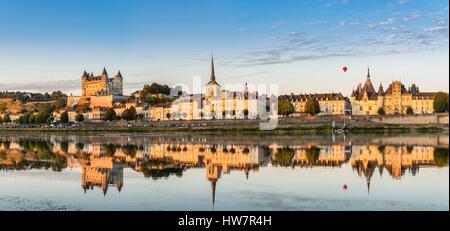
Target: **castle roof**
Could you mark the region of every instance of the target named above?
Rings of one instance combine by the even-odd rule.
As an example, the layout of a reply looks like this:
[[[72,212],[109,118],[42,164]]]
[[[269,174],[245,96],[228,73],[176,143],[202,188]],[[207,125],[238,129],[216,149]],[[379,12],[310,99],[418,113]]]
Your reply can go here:
[[[105,67],[104,67],[101,75],[106,75],[107,76],[108,75]]]
[[[317,93],[313,94],[305,94],[293,95],[295,94],[287,95],[281,95],[279,96],[279,100],[296,101],[306,101],[310,99],[315,99],[319,101],[323,101],[340,100],[345,100],[345,97],[340,93]]]
[[[119,70],[117,74],[116,73],[115,77],[123,78],[121,73],[120,70]]]
[[[370,79],[370,69],[368,68],[367,78],[365,82],[363,87],[362,88],[360,83],[358,86],[356,92],[354,92],[353,91],[352,96],[356,98],[356,100],[362,100],[366,94],[369,100],[377,100],[378,98],[378,93],[376,92]]]

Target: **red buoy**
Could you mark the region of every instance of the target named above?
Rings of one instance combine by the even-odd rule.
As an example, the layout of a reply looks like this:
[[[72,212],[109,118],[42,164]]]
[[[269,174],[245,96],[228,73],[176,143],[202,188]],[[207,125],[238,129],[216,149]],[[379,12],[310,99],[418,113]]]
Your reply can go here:
[[[349,69],[345,66],[343,68],[344,73],[345,72]]]

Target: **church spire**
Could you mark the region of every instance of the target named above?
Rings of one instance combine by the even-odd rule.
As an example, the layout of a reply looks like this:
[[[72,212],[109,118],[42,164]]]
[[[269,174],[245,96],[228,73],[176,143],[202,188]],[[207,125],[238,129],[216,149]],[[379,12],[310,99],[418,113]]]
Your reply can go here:
[[[214,61],[213,54],[211,54],[211,70],[210,81],[215,82],[215,76],[214,65]]]
[[[367,79],[370,79],[370,69],[368,65]]]

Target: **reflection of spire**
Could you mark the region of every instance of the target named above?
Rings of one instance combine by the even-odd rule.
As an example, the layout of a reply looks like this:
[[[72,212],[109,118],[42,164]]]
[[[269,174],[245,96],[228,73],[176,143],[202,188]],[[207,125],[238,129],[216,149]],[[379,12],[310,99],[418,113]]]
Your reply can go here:
[[[215,206],[215,200],[216,186],[216,182],[218,181],[214,180],[212,182],[211,180],[212,192],[212,200],[213,210]]]
[[[370,194],[370,181],[368,181],[367,184],[368,194]]]

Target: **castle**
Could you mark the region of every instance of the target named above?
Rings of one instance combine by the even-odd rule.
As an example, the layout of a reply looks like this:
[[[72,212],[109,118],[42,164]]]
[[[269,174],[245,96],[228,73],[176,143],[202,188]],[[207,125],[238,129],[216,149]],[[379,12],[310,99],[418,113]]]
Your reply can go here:
[[[97,96],[114,95],[123,96],[123,78],[120,70],[113,78],[109,78],[109,77],[105,67],[102,72],[100,76],[94,76],[93,73],[89,74],[85,71],[81,77],[81,84],[82,96]]]
[[[434,113],[433,102],[434,96],[437,92],[419,92],[419,88],[414,84],[408,89],[399,81],[393,81],[385,91],[384,90],[382,85],[380,84],[378,91],[375,90],[371,81],[370,71],[368,69],[366,81],[365,81],[364,85],[359,84],[356,89],[352,93],[350,97],[352,108],[352,115],[373,115],[380,114],[379,110],[383,110],[385,114],[407,114],[408,107],[415,114],[427,114]]]
[[[72,117],[76,116],[76,113],[84,111],[88,109],[94,110],[92,116],[88,116],[86,119],[102,118],[102,115],[95,115],[95,113],[103,108],[108,108],[113,106],[114,104],[126,101],[128,97],[123,95],[123,77],[120,71],[112,78],[109,77],[105,67],[99,76],[96,76],[92,73],[88,74],[85,70],[81,77],[81,89],[82,93],[81,96],[69,96],[67,100],[67,107],[74,112]]]

